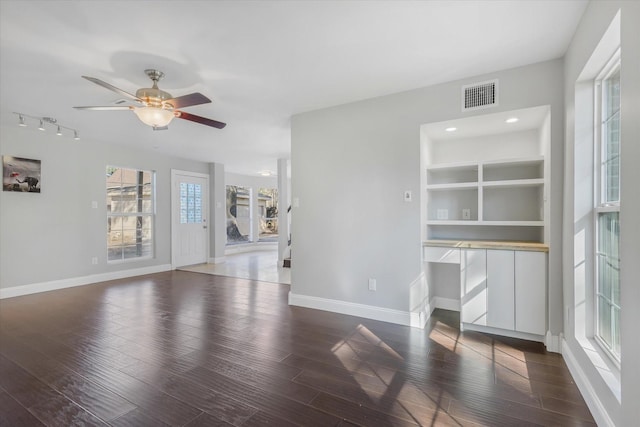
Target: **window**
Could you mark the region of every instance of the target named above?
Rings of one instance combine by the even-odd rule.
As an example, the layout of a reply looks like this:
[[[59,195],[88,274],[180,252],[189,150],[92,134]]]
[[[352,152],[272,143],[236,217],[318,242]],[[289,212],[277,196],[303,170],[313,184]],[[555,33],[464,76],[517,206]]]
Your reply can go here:
[[[595,214],[596,262],[595,311],[596,315],[595,330],[595,338],[598,343],[615,361],[620,362],[620,315],[619,246],[620,226],[619,222],[620,202],[620,68],[619,54],[603,70],[596,84],[596,92],[598,112],[596,116],[597,127],[596,162],[595,174],[596,180]]]
[[[226,190],[227,216],[227,245],[245,243],[252,241],[251,234],[251,188],[241,186],[227,185]]]
[[[107,166],[106,172],[107,204],[107,215],[108,233],[107,238],[108,262],[145,258],[153,257],[153,243],[154,201],[155,197],[154,190],[155,172]]]
[[[192,183],[180,182],[180,224],[186,224],[201,223],[203,222],[202,213],[202,185]]]
[[[260,215],[260,228],[259,241],[277,241],[278,233],[278,192],[277,188],[259,188],[258,196],[258,200]]]

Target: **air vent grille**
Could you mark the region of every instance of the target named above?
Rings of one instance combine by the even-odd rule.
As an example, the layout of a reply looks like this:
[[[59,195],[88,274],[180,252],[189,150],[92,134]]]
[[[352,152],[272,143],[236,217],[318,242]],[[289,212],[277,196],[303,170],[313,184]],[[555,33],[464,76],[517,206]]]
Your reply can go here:
[[[462,86],[462,111],[481,109],[496,106],[498,105],[498,80],[494,80]]]

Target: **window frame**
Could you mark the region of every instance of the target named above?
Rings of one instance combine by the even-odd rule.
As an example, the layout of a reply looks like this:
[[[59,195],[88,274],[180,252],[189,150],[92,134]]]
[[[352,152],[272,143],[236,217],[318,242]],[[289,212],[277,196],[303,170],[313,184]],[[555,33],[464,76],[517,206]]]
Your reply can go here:
[[[107,172],[110,168],[134,171],[136,175],[140,172],[150,174],[150,183],[151,187],[150,196],[150,208],[148,212],[116,212],[106,209],[107,242],[106,243],[106,254],[107,264],[116,264],[143,261],[155,258],[155,244],[156,240],[155,236],[156,228],[155,224],[156,218],[156,170],[148,170],[139,168],[125,167],[108,164],[104,167]],[[144,255],[126,258],[123,249],[122,256],[118,259],[110,259],[109,252],[109,220],[112,218],[127,218],[129,217],[148,217],[150,220],[150,240],[149,238],[150,253]],[[108,199],[108,190],[105,186],[105,200]],[[110,176],[106,174],[105,185]],[[122,180],[119,187],[122,188]]]
[[[621,314],[621,307],[617,306],[609,297],[601,292],[599,269],[599,257],[603,254],[599,252],[600,243],[599,238],[599,219],[602,214],[620,212],[620,192],[617,201],[607,201],[607,180],[606,165],[603,160],[607,157],[606,152],[608,137],[606,133],[605,119],[603,114],[606,110],[605,82],[613,75],[620,70],[621,65],[620,58],[620,49],[619,47],[594,80],[594,170],[594,188],[593,229],[594,242],[593,251],[594,260],[593,265],[594,276],[593,297],[593,338],[597,345],[619,370],[621,365],[621,357],[600,337],[600,318],[599,297],[605,298],[610,307],[616,307]],[[621,140],[618,141],[619,146],[618,159],[621,155]],[[618,172],[618,192],[620,187],[620,172]],[[620,115],[620,106],[614,114]],[[618,258],[621,253],[618,246]],[[618,319],[618,331],[619,329],[619,317]],[[614,332],[612,326],[610,332]],[[617,285],[619,287],[619,277]],[[613,325],[613,316],[611,316]]]

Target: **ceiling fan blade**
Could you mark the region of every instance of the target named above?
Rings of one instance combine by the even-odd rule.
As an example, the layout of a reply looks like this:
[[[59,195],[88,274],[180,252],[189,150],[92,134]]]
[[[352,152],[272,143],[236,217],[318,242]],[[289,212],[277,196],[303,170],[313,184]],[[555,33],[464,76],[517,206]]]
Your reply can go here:
[[[198,92],[170,99],[164,102],[172,104],[174,109],[178,109],[191,106],[203,104],[212,102],[209,98]]]
[[[143,101],[136,96],[123,90],[116,87],[99,79],[91,77],[85,76],[81,77],[88,80],[105,88],[120,94],[136,101],[141,102]]]
[[[73,108],[81,110],[130,110],[134,108],[135,107],[127,106],[75,106],[77,107],[73,107]]]
[[[179,118],[191,121],[220,129],[224,128],[227,125],[224,123],[203,117],[195,115],[181,111],[174,111],[176,117]]]

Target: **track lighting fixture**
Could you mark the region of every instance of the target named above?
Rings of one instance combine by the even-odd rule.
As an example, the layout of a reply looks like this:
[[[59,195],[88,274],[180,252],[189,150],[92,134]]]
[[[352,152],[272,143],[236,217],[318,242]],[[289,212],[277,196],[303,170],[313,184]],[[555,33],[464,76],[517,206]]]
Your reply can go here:
[[[67,130],[73,133],[73,140],[79,140],[79,134],[77,130],[69,127],[64,126],[58,123],[57,119],[49,117],[36,117],[32,116],[22,113],[14,112],[18,117],[19,121],[18,125],[21,127],[26,127],[27,125],[25,118],[32,119],[35,121],[39,121],[38,129],[41,131],[46,131],[45,124],[49,124],[56,127],[56,135],[61,136],[63,135],[63,130]]]

